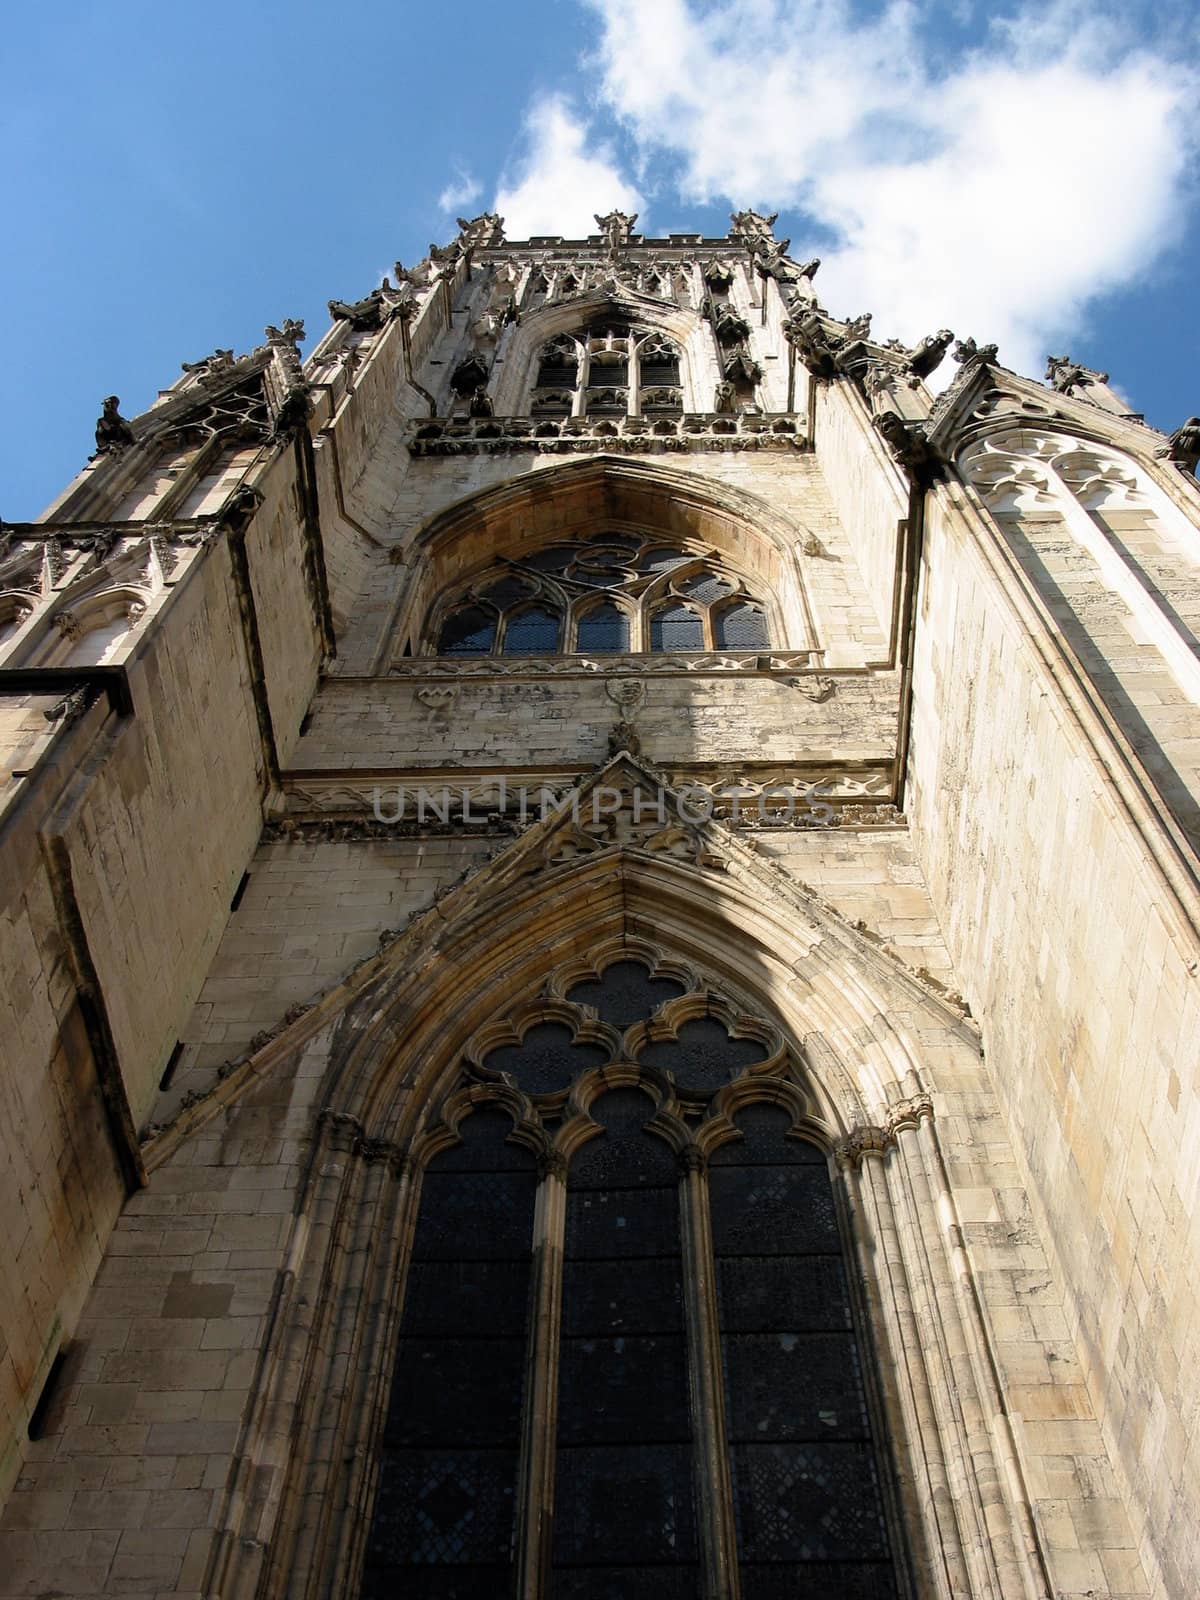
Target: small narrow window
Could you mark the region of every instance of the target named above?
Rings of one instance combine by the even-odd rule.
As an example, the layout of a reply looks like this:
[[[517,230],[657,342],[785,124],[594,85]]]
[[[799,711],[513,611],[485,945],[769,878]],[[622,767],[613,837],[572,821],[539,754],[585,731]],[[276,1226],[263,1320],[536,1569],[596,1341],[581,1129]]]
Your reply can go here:
[[[437,651],[441,654],[468,655],[489,654],[493,647],[496,630],[496,616],[479,606],[469,606],[455,612],[443,623]]]
[[[656,651],[687,651],[703,649],[703,635],[701,619],[698,613],[686,606],[678,605],[660,610],[651,620],[651,650]]]
[[[502,652],[507,655],[535,655],[556,653],[559,647],[560,620],[557,614],[540,606],[532,606],[519,611],[508,620]]]
[[[582,652],[600,653],[611,652],[625,652],[629,650],[629,623],[627,615],[614,604],[606,604],[593,608],[580,618],[578,626],[578,649]]]
[[[759,607],[749,604],[739,603],[722,610],[718,615],[715,622],[717,648],[732,649],[745,649],[766,648],[769,642],[765,616]]]

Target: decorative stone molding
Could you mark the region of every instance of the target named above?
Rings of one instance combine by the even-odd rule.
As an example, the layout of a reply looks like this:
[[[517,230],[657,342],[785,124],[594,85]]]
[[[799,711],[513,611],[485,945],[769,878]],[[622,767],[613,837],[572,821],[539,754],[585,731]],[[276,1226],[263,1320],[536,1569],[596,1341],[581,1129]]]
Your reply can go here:
[[[694,655],[658,654],[617,655],[601,657],[567,656],[548,658],[535,662],[529,659],[497,657],[402,657],[391,662],[387,674],[393,678],[464,679],[476,678],[521,679],[636,675],[644,677],[738,673],[789,674],[819,662],[821,651],[780,653],[762,652],[699,652]]]
[[[78,616],[70,610],[60,610],[51,619],[51,623],[65,638],[73,643],[79,641],[83,635],[82,627]]]
[[[661,416],[572,417],[554,420],[531,417],[494,417],[421,420],[413,429],[407,447],[417,457],[507,453],[576,454],[601,450],[622,454],[699,451],[792,450],[809,448],[802,419],[794,414],[745,413],[734,416],[720,411]]]
[[[860,1167],[864,1158],[869,1155],[886,1156],[895,1146],[897,1135],[902,1131],[913,1128],[933,1116],[932,1098],[923,1092],[893,1103],[879,1123],[858,1125],[835,1147],[835,1156],[840,1166],[856,1169]]]
[[[813,703],[821,703],[832,697],[836,691],[836,681],[827,675],[815,674],[789,679],[792,686]]]

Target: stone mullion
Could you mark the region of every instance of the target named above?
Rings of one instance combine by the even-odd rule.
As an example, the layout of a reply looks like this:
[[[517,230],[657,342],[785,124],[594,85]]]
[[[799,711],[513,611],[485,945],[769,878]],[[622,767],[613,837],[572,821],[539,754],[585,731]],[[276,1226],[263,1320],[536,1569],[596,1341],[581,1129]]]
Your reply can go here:
[[[931,1219],[937,1217],[943,1231],[965,1350],[980,1407],[988,1420],[988,1451],[976,1453],[979,1489],[984,1498],[1005,1600],[1022,1594],[1028,1600],[1052,1600],[1053,1588],[1036,1530],[1017,1445],[988,1334],[986,1319],[974,1278],[937,1135],[929,1116],[900,1125],[896,1135],[898,1144],[913,1147],[928,1185]],[[991,1515],[992,1506],[1003,1506],[1004,1519]]]
[[[520,1474],[518,1492],[518,1600],[542,1600],[549,1592],[552,1545],[557,1426],[559,1354],[566,1208],[567,1161],[562,1152],[554,1150],[544,1159],[535,1207],[533,1274],[522,1425]]]
[[[943,1446],[944,1413],[940,1413],[931,1382],[929,1336],[914,1302],[921,1288],[915,1290],[900,1239],[886,1168],[880,1160],[845,1165],[843,1172],[848,1207],[860,1233],[863,1268],[859,1276],[875,1327],[895,1332],[889,1370],[898,1374],[894,1391],[904,1416],[904,1438],[909,1448],[900,1454],[901,1499],[915,1504],[924,1533],[923,1548],[913,1552],[928,1576],[930,1592],[942,1600],[961,1600],[975,1593],[964,1558],[952,1475]]]
[[[701,1595],[704,1600],[739,1600],[735,1515],[726,1428],[718,1311],[707,1180],[704,1162],[694,1146],[685,1150],[680,1191],[684,1296],[691,1408],[695,1435],[694,1465],[701,1558]]]

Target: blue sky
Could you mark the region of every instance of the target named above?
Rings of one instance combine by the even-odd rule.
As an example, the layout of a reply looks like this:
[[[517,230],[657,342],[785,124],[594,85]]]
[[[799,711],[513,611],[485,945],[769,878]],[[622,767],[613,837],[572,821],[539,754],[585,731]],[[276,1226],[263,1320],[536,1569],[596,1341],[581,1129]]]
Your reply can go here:
[[[118,392],[125,415],[137,414],[191,361],[220,346],[249,350],[267,322],[303,316],[312,346],[326,324],[325,300],[361,296],[398,257],[409,263],[455,233],[454,218],[499,204],[513,236],[590,231],[592,211],[634,205],[651,231],[725,232],[733,204],[775,208],[797,251],[825,258],[817,289],[834,315],[874,311],[876,333],[914,339],[940,325],[1001,344],[1000,360],[1039,376],[1047,349],[1103,367],[1150,421],[1168,429],[1200,407],[1200,336],[1197,331],[1197,32],[1187,7],[1085,5],[853,4],[848,0],[516,0],[503,10],[481,0],[442,5],[210,3],[204,7],[63,3],[22,11],[6,21],[0,164],[4,208],[5,406],[0,438],[0,516],[32,518],[86,460],[102,395]]]

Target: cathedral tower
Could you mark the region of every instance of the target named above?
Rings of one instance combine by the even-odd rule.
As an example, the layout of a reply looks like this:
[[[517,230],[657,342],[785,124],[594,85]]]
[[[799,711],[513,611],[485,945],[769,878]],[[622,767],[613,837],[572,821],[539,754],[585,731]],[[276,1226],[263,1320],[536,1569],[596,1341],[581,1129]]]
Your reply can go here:
[[[1043,384],[1004,369],[994,348],[940,329],[912,348],[830,313],[770,217],[739,211],[727,237],[646,237],[616,211],[589,238],[509,240],[491,214],[359,299],[330,301],[331,327],[303,360],[303,325],[285,321],[248,355],[214,351],[130,422],[106,399],[90,464],[37,523],[4,526],[0,560],[5,1151],[0,1329],[0,1594],[723,1600],[1190,1596],[1200,1567],[1200,1481],[1195,1446],[1198,990],[1200,421],[1164,438],[1131,413],[1105,375],[1053,356]]]

